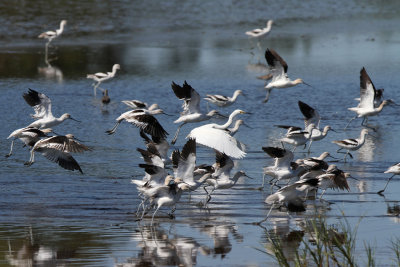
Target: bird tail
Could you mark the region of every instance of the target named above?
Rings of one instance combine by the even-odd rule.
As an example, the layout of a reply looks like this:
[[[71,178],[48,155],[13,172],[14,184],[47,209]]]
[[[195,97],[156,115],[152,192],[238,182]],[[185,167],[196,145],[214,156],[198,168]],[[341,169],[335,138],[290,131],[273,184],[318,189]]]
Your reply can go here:
[[[92,79],[96,78],[95,77],[95,75],[91,74],[87,74],[87,78]]]

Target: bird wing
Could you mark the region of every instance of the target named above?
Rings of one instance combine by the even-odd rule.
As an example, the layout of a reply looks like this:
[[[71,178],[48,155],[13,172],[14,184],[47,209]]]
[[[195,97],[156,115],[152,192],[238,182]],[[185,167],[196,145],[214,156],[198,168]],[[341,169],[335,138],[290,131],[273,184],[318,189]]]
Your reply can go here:
[[[231,157],[236,158],[241,158],[245,157],[246,153],[239,148],[237,140],[222,130],[213,128],[208,125],[204,125],[196,128],[191,131],[188,136],[189,137],[195,138],[197,143],[210,147],[219,151]]]
[[[178,167],[175,176],[176,177],[182,178],[185,182],[189,183],[193,183],[194,181],[194,171],[196,164],[196,140],[192,138],[190,138],[183,147],[179,158]]]
[[[128,122],[134,125],[142,130],[146,133],[151,135],[154,136],[165,138],[168,134],[154,116],[148,114],[144,114],[138,115],[134,114],[133,116],[128,116],[124,119]]]
[[[110,75],[105,73],[99,72],[94,74],[92,75],[94,75],[98,77],[98,78],[102,78],[107,77]]]
[[[366,68],[362,68],[360,72],[360,103],[359,107],[362,108],[374,108],[374,99],[376,92],[375,88],[370,78],[365,69]]]
[[[34,119],[40,119],[45,117],[52,116],[51,109],[51,100],[47,96],[32,89],[29,89],[28,93],[23,93],[23,97],[27,103],[29,105],[34,108],[35,114],[31,115]]]
[[[287,74],[288,67],[287,63],[283,60],[275,50],[271,49],[267,49],[265,53],[265,57],[268,64],[270,68],[270,70],[273,76],[272,81],[272,82],[276,80],[281,79],[281,77],[286,77],[286,72]]]
[[[139,108],[146,108],[147,106],[146,104],[140,101],[136,100],[125,100],[121,101],[121,102],[130,107],[134,109]]]
[[[44,157],[51,161],[58,163],[58,165],[65,169],[72,170],[78,170],[82,173],[83,173],[79,165],[75,159],[67,152],[61,151],[57,149],[50,147],[41,147],[40,151]]]
[[[58,34],[54,31],[47,31],[42,33],[37,37],[39,38],[43,38],[56,36]]]
[[[340,145],[351,146],[357,146],[358,144],[358,140],[356,139],[343,139],[345,140],[332,141],[332,142]]]
[[[307,104],[301,101],[298,101],[298,103],[300,110],[305,118],[304,120],[305,124],[305,128],[307,128],[311,123],[315,124],[317,128],[319,128],[320,118],[320,116],[317,110],[316,110]]]
[[[161,158],[157,150],[153,150],[156,148],[154,146],[150,146],[149,148],[148,146],[148,150],[144,150],[140,148],[137,148],[137,151],[140,152],[145,162],[148,164],[160,167],[160,168],[164,168],[164,163]]]
[[[211,175],[214,177],[218,177],[218,180],[229,180],[230,178],[230,173],[232,169],[234,166],[234,164],[231,158],[224,153],[222,153],[216,150],[216,157],[215,170],[213,174]]]
[[[185,80],[183,86],[180,86],[173,82],[172,81],[171,87],[173,90],[175,94],[179,99],[184,100],[183,109],[184,109],[183,114],[194,113],[199,112],[200,110],[199,106],[200,102],[200,96]]]

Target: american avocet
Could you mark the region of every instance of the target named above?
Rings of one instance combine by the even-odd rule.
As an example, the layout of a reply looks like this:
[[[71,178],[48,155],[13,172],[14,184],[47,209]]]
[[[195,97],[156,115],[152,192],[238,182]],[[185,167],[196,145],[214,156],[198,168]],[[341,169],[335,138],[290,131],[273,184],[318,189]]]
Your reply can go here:
[[[266,198],[265,203],[272,206],[267,214],[266,218],[256,224],[260,224],[268,219],[270,213],[275,206],[285,206],[288,212],[302,212],[306,210],[305,201],[310,190],[314,189],[318,186],[319,180],[314,178],[305,180],[301,181],[298,181],[293,184],[288,185],[280,189],[276,192],[270,195]]]
[[[122,100],[124,101],[120,101],[129,107],[133,109],[143,109],[152,110],[159,109],[159,108],[158,104],[155,104],[155,103],[149,106],[148,105],[148,104],[139,100]]]
[[[345,128],[346,129],[352,121],[358,117],[362,117],[363,119],[361,125],[368,127],[364,122],[367,123],[368,117],[377,115],[382,111],[383,107],[389,104],[395,104],[393,100],[385,100],[377,107],[374,106],[374,101],[376,93],[375,87],[366,71],[364,67],[360,70],[360,104],[356,107],[349,108],[347,109],[354,112],[358,114],[351,119],[348,123]],[[369,127],[373,129],[375,128]]]
[[[337,150],[337,153],[345,153],[344,160],[346,163],[346,158],[348,154],[352,159],[353,157],[349,152],[350,150],[354,151],[357,150],[363,145],[365,141],[365,137],[368,133],[368,130],[366,129],[362,129],[360,135],[360,137],[356,139],[343,139],[345,140],[331,141],[341,147]],[[346,148],[347,152],[341,152],[339,151]]]
[[[49,128],[45,129],[39,129],[31,127],[27,127],[19,129],[18,129],[14,131],[9,135],[7,139],[13,138],[11,145],[10,152],[5,156],[9,158],[12,154],[14,141],[19,138],[23,143],[24,141],[25,146],[33,147],[36,142],[40,140],[40,138],[45,137],[47,137],[48,132],[49,134],[53,130]]]
[[[92,79],[97,83],[92,85],[95,87],[94,88],[94,95],[96,95],[96,91],[101,82],[108,80],[114,77],[117,71],[118,70],[120,69],[120,65],[118,64],[114,64],[112,68],[112,72],[110,72],[104,73],[100,72],[93,74],[87,74],[87,78]]]
[[[303,84],[307,85],[311,87],[310,85],[306,83],[301,79],[297,79],[293,81],[288,78],[287,73],[288,67],[287,63],[283,60],[275,50],[271,49],[267,49],[265,53],[265,57],[268,64],[270,68],[270,71],[273,76],[272,81],[265,86],[265,89],[268,89],[267,94],[263,102],[265,103],[268,101],[271,90],[274,88],[278,89],[292,87],[298,84]]]
[[[199,122],[211,119],[214,115],[219,115],[218,111],[214,110],[207,113],[203,113],[200,108],[200,96],[195,89],[194,89],[185,81],[183,85],[184,86],[180,86],[173,82],[172,81],[171,87],[175,94],[179,99],[184,101],[183,106],[183,111],[178,119],[173,122],[176,123],[183,123],[179,125],[171,144],[175,144],[181,127],[187,123]]]
[[[207,94],[205,98],[204,99],[210,103],[214,104],[220,107],[226,107],[232,105],[236,100],[239,95],[243,94],[242,90],[236,90],[233,95],[232,97],[220,95],[213,95]]]
[[[228,121],[224,125],[219,125],[214,123],[205,125],[195,128],[191,131],[187,137],[195,138],[197,143],[210,147],[231,157],[236,158],[242,158],[247,154],[243,151],[245,146],[230,135],[225,131],[232,123],[233,119],[236,115],[247,113],[244,111],[239,109],[232,112],[229,117]]]
[[[78,170],[83,173],[79,165],[76,161],[71,155],[70,152],[77,153],[81,153],[90,150],[88,147],[74,140],[74,136],[72,134],[68,134],[64,136],[55,136],[47,138],[37,141],[31,150],[31,156],[29,161],[24,164],[29,166],[34,163],[34,154],[36,151],[42,153],[42,155],[51,161],[58,163],[62,168],[70,170]]]
[[[181,152],[178,150],[174,150],[171,156],[173,165],[174,172],[174,176],[182,179],[184,183],[188,185],[191,191],[195,190],[202,185],[211,174],[210,173],[206,173],[202,175],[195,177],[194,173],[196,164],[196,143],[195,139],[190,138],[183,147]]]
[[[60,28],[54,31],[47,31],[42,33],[37,37],[39,38],[43,38],[48,40],[46,44],[46,59],[47,57],[47,49],[51,41],[62,34],[65,26],[67,23],[67,21],[66,20],[62,20],[60,23]]]
[[[26,127],[42,128],[46,128],[53,127],[63,122],[64,120],[69,119],[76,121],[70,114],[66,113],[61,116],[62,117],[57,118],[53,116],[51,109],[51,100],[47,96],[32,89],[29,89],[28,93],[23,93],[23,97],[28,104],[34,108],[35,114],[31,115],[36,121]]]
[[[328,169],[325,171],[327,172],[316,177],[319,181],[318,187],[322,189],[323,191],[320,196],[320,200],[328,188],[344,190],[345,188],[348,192],[350,190],[349,186],[347,182],[347,178],[350,177],[350,173],[344,172],[342,170],[338,169],[336,165],[329,165]]]
[[[317,110],[313,108],[307,104],[301,101],[298,101],[298,103],[300,110],[304,116],[305,129],[310,131],[309,127],[312,123],[316,126],[312,133],[310,143],[308,149],[310,152],[310,148],[313,141],[317,141],[321,140],[326,137],[327,134],[329,130],[335,131],[329,125],[325,126],[322,131],[319,128],[320,120],[320,116]]]
[[[245,124],[243,120],[238,120],[233,124],[235,125],[231,128],[227,128],[226,131],[232,136],[234,136],[238,131],[241,124],[242,126],[242,124],[248,127],[250,127],[246,124]]]
[[[131,110],[126,112],[122,114],[116,119],[116,123],[112,129],[106,131],[109,135],[114,134],[119,124],[124,120],[130,123],[139,128],[144,132],[153,136],[162,138],[166,138],[167,133],[158,121],[153,115],[165,113],[160,109],[151,111],[142,109],[137,109],[135,110]]]
[[[189,186],[186,184],[181,182],[177,182],[173,180],[167,185],[158,187],[149,195],[150,206],[157,206],[152,216],[151,226],[153,225],[154,217],[158,210],[163,206],[173,206],[172,211],[171,209],[170,216],[175,210],[176,204],[179,200],[183,192],[189,190]]]
[[[101,100],[103,104],[107,104],[106,105],[110,103],[110,98],[108,94],[108,90],[106,88],[103,92],[103,96]]]
[[[391,173],[393,174],[388,180],[383,190],[378,191],[378,194],[381,194],[386,190],[387,186],[392,178],[396,175],[399,175],[400,173],[400,163],[396,163],[398,164],[395,164],[388,168],[384,173]]]
[[[146,145],[149,149],[149,146],[154,146],[157,151],[161,157],[161,158],[163,161],[167,161],[169,160],[167,154],[170,146],[167,140],[164,138],[153,136],[151,136],[151,140],[143,131],[140,131],[140,136],[143,138]]]
[[[283,142],[286,143],[290,144],[294,146],[293,151],[293,152],[296,150],[297,146],[302,146],[302,145],[306,146],[306,143],[310,140],[313,133],[315,129],[315,124],[311,123],[308,127],[307,131],[303,131],[296,127],[280,125],[277,125],[277,127],[288,129],[288,130],[285,137],[280,139],[281,140],[283,146]]]
[[[290,179],[297,176],[306,170],[301,167],[301,166],[293,162],[294,154],[290,151],[282,148],[276,147],[262,147],[263,151],[269,155],[270,157],[274,158],[274,166],[268,166],[263,168],[263,177],[262,188],[264,187],[265,181],[265,176],[267,175],[272,177],[270,184],[273,180],[277,180],[272,184],[275,185],[279,181],[283,179]]]
[[[216,151],[216,161],[214,165],[214,172],[211,177],[206,180],[207,184],[212,187],[211,193],[206,190],[207,186],[203,187],[207,194],[207,198],[205,204],[207,204],[211,199],[211,194],[217,189],[228,189],[233,187],[237,182],[239,178],[244,177],[251,178],[243,171],[237,171],[231,178],[231,171],[234,166],[234,164],[231,158],[225,154],[218,151]]]
[[[266,36],[271,30],[273,22],[273,20],[268,20],[265,28],[259,29],[259,28],[248,31],[247,31],[244,33],[250,37],[257,38],[264,36]]]

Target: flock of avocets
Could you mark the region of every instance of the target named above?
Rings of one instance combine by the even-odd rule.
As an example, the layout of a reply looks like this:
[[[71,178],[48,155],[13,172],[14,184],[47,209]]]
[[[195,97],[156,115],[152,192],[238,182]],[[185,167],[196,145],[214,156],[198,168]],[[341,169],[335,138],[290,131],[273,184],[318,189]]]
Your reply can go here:
[[[170,145],[166,139],[168,134],[154,115],[166,113],[156,104],[149,105],[138,100],[121,101],[131,109],[117,117],[115,126],[106,132],[111,135],[115,133],[120,123],[126,121],[140,129],[140,135],[144,140],[146,149],[137,148],[145,163],[138,165],[146,171],[142,180],[131,180],[137,187],[142,201],[137,210],[137,215],[141,220],[150,210],[155,209],[152,216],[151,225],[157,212],[163,206],[172,206],[171,216],[183,192],[190,192],[202,187],[206,195],[203,204],[207,206],[214,191],[230,188],[236,184],[239,178],[248,176],[242,171],[231,174],[234,164],[232,159],[241,159],[246,156],[245,145],[234,137],[240,126],[245,124],[243,120],[234,120],[237,116],[247,112],[237,109],[231,113],[226,123],[221,125],[212,123],[193,128],[187,136],[188,140],[181,150],[176,149],[168,156]],[[271,190],[278,188],[276,192],[271,191],[265,202],[272,205],[266,219],[273,208],[285,207],[287,211],[304,211],[307,196],[317,196],[317,189],[321,189],[320,201],[328,188],[344,190],[349,190],[347,179],[351,175],[341,170],[335,165],[330,165],[324,160],[332,155],[325,151],[320,156],[294,160],[294,150],[299,146],[308,146],[308,152],[313,142],[321,140],[332,130],[330,126],[320,127],[320,116],[317,110],[299,100],[299,108],[304,116],[304,128],[284,125],[277,126],[288,130],[285,137],[281,139],[282,147],[262,147],[263,151],[275,160],[274,165],[263,168],[263,189],[266,176],[270,176]],[[52,114],[50,97],[30,88],[22,97],[34,110],[32,117],[36,120],[24,128],[13,131],[7,139],[13,138],[10,150],[6,157],[12,156],[14,140],[19,139],[30,148],[30,158],[26,165],[33,165],[35,152],[39,152],[49,160],[58,163],[63,169],[83,171],[77,161],[72,157],[71,153],[80,153],[91,150],[71,134],[57,135],[51,128],[68,119],[74,120],[68,112],[57,118]],[[376,89],[365,69],[360,70],[360,96],[358,105],[348,109],[358,114],[345,126],[358,117],[363,117],[362,128],[359,138],[333,141],[339,148],[337,152],[344,154],[344,162],[348,156],[353,157],[350,151],[358,150],[364,143],[370,127],[366,123],[369,117],[379,114],[385,105],[396,104],[391,100],[383,100],[383,89]],[[171,88],[178,99],[183,101],[183,111],[175,122],[180,124],[170,144],[175,144],[182,126],[187,124],[206,121],[216,116],[223,116],[216,109],[205,113],[200,106],[201,97],[195,89],[185,81],[182,85],[172,82]],[[265,56],[271,73],[265,78],[272,80],[264,87],[268,92],[264,102],[268,101],[271,90],[291,87],[301,83],[306,84],[302,79],[291,80],[287,75],[288,65],[274,49],[266,49]],[[196,149],[197,144],[214,149],[216,156],[213,165],[196,165]],[[232,97],[220,95],[208,95],[203,99],[221,108],[233,105],[242,91],[236,90]],[[115,63],[111,72],[90,74],[86,77],[94,80],[94,95],[101,82],[114,77],[120,65]],[[62,33],[66,21],[62,20],[59,30],[42,33],[39,37],[47,39],[46,50],[50,42]],[[266,28],[246,32],[248,36],[259,37],[267,34],[271,30],[272,21],[268,21]],[[384,188],[377,193],[383,193],[393,176],[400,174],[400,162],[388,168],[384,173],[392,173]],[[106,104],[110,102],[107,91],[102,89],[103,93],[102,101]],[[293,145],[293,151],[285,149],[283,143]],[[167,165],[172,165],[173,175],[169,174]],[[281,185],[282,180],[290,181],[284,186]],[[289,182],[296,178],[296,183]]]

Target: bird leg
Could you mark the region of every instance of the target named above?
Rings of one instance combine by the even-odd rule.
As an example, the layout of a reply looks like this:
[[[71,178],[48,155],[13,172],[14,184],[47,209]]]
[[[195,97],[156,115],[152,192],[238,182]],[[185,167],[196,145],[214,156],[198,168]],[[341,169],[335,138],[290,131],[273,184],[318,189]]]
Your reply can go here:
[[[172,208],[170,213],[168,213],[169,217],[171,218],[169,219],[174,219],[175,216],[172,214],[174,213],[176,209],[176,205],[174,205],[173,208]]]
[[[276,203],[272,204],[270,209],[268,213],[267,214],[266,218],[265,218],[262,220],[258,222],[257,222],[253,224],[259,225],[264,222],[267,221],[270,214],[275,205],[275,204]]]
[[[30,159],[29,161],[24,163],[24,165],[31,166],[34,162],[34,150],[31,150],[31,154]]]
[[[94,96],[96,96],[97,88],[100,84],[102,82],[97,82],[94,86]]]
[[[122,120],[118,121],[117,122],[111,130],[107,130],[106,133],[110,134],[108,135],[114,134],[117,128],[122,121]]]
[[[267,94],[264,100],[263,99],[263,103],[267,103],[269,99],[270,93],[272,89],[268,89],[267,92]]]
[[[322,198],[326,190],[327,189],[324,189],[319,198],[320,201],[322,201]]]
[[[151,226],[153,226],[153,223],[154,217],[156,213],[159,209],[161,206],[158,206],[154,213],[153,213],[151,222]]]
[[[308,153],[310,153],[310,149],[313,141],[311,139],[309,145],[308,149]]]
[[[171,142],[171,143],[173,146],[176,142],[180,129],[184,124],[185,124],[187,123],[185,122],[181,124],[178,128],[176,132],[172,141]]]
[[[13,146],[14,142],[14,140],[12,140],[10,152],[6,155],[4,156],[8,158],[9,157],[12,155]]]
[[[357,118],[357,116],[354,117],[349,121],[344,129],[345,131],[349,125],[353,120]]]
[[[388,180],[383,190],[378,191],[377,193],[381,195],[385,190],[390,181],[396,174],[393,174]]]

